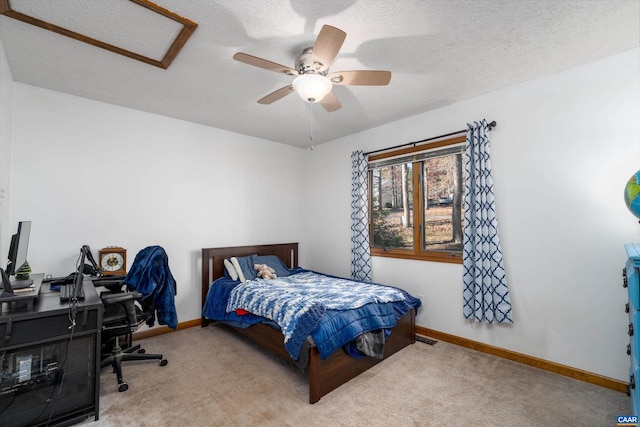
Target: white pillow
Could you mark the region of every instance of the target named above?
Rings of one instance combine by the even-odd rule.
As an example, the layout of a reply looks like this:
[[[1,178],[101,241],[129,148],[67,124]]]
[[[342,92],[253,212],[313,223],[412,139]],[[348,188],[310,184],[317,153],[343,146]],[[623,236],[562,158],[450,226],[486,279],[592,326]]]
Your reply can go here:
[[[236,271],[239,280],[243,283],[246,281],[245,277],[242,272],[242,270],[236,257],[233,257],[230,259],[232,264]]]
[[[224,265],[227,272],[227,273],[232,280],[238,280],[238,274],[235,268],[231,262],[230,263],[229,259],[225,259],[224,261]]]

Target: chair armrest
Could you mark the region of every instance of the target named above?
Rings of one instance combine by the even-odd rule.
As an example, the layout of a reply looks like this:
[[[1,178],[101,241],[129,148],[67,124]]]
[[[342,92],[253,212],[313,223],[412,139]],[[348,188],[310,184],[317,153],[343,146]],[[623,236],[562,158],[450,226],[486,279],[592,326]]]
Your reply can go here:
[[[133,332],[138,325],[138,318],[137,318],[135,302],[141,298],[142,298],[142,294],[138,292],[128,292],[124,293],[121,293],[102,295],[101,296],[102,301],[105,306],[112,306],[116,304],[120,305],[124,309],[129,327]]]
[[[138,292],[125,292],[127,293],[122,293],[102,295],[101,297],[103,304],[108,304],[121,303],[125,301],[132,300],[137,300],[142,298],[142,294]]]
[[[126,292],[126,290],[124,287],[125,283],[122,281],[115,283],[101,283],[98,285],[102,286],[112,293],[119,293]]]

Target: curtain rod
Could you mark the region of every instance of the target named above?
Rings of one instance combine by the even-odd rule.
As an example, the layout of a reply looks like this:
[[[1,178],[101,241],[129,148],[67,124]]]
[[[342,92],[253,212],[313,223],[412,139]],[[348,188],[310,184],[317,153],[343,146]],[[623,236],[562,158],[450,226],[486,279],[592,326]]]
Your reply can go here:
[[[429,138],[417,141],[402,144],[390,147],[372,151],[363,153],[364,155],[368,155],[380,152],[399,148],[411,145],[414,145],[438,139],[463,133],[466,133],[466,129],[465,129]],[[491,130],[498,125],[497,124],[496,121],[491,121],[488,125],[489,130]]]

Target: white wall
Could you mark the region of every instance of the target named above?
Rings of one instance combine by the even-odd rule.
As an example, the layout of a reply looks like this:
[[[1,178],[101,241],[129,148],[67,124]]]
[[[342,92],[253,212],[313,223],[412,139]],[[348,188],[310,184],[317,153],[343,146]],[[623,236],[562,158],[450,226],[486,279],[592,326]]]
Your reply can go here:
[[[307,260],[310,268],[341,275],[350,275],[350,152],[356,149],[373,150],[463,129],[467,122],[483,119],[496,120],[499,125],[490,133],[498,220],[513,306],[514,325],[480,325],[464,320],[462,313],[461,265],[382,258],[373,258],[374,280],[403,287],[414,294],[423,295],[424,308],[417,314],[418,325],[622,380],[628,379],[626,317],[624,313],[625,291],[621,286],[621,271],[625,260],[624,243],[640,241],[640,225],[623,204],[623,188],[627,180],[640,166],[640,51],[638,49],[554,75],[538,79],[317,146],[308,169],[307,218],[314,226],[306,229]]]
[[[13,79],[6,58],[1,38],[0,40],[0,260],[6,260],[11,235],[15,232],[8,229],[7,225],[9,221],[10,206],[9,201],[10,176],[11,142],[12,91]],[[0,265],[4,268],[6,263],[0,261]]]
[[[195,124],[15,83],[13,89],[13,149],[10,226],[15,228],[20,220],[33,220],[28,259],[33,271],[65,276],[73,270],[81,245],[88,244],[97,256],[97,250],[110,244],[126,247],[129,267],[139,250],[149,245],[162,245],[169,255],[170,267],[178,285],[177,306],[179,322],[200,318],[200,248],[209,247],[299,241],[303,214],[297,195],[303,193],[303,160],[308,152],[292,147]]]

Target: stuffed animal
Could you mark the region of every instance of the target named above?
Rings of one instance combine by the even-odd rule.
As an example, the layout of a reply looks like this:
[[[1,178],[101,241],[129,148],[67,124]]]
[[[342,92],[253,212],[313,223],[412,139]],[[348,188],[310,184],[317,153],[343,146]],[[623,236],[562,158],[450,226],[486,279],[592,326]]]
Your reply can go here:
[[[254,269],[258,270],[257,277],[265,279],[275,279],[277,276],[274,269],[270,267],[266,264],[254,264]]]

